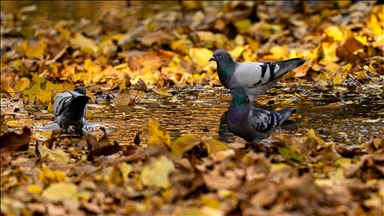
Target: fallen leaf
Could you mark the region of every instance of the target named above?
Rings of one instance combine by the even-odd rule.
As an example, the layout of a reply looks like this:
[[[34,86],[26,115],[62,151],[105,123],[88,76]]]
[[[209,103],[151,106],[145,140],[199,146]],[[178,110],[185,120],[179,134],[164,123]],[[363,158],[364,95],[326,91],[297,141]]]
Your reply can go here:
[[[22,130],[21,135],[20,133],[12,132],[7,132],[3,133],[0,137],[0,149],[6,148],[7,149],[13,151],[23,151],[28,150],[30,141],[31,139],[31,131],[28,127],[24,127]]]
[[[220,141],[215,139],[211,139],[209,140],[204,140],[203,143],[207,148],[208,150],[208,154],[211,155],[218,153],[220,151],[224,151],[229,149],[229,147],[227,145]]]
[[[54,183],[50,185],[43,191],[41,196],[44,198],[49,199],[55,201],[63,201],[66,199],[77,199],[78,194],[78,190],[76,185],[72,183],[66,182],[57,182],[59,183]]]
[[[181,137],[180,137],[173,143],[171,147],[172,151],[172,155],[175,157],[181,158],[184,154],[186,152],[190,150],[195,146],[199,145],[201,143],[201,139],[200,138],[193,135],[186,135]]]
[[[146,131],[148,138],[147,144],[150,145],[158,145],[165,144],[170,147],[171,147],[171,142],[169,134],[161,128],[158,122],[154,119],[150,118],[148,121]]]
[[[70,160],[70,156],[66,153],[60,148],[57,148],[53,150],[51,150],[40,144],[37,144],[37,147],[36,147],[41,157],[47,157],[48,159],[63,163],[68,163]]]
[[[172,97],[172,94],[162,90],[154,89],[153,90],[156,94],[168,97]]]
[[[143,184],[149,186],[154,186],[165,189],[169,187],[170,185],[169,179],[168,177],[169,173],[175,170],[175,167],[172,161],[171,161],[165,156],[161,156],[157,159],[155,159],[151,161],[148,165],[144,166],[140,175],[140,178]]]

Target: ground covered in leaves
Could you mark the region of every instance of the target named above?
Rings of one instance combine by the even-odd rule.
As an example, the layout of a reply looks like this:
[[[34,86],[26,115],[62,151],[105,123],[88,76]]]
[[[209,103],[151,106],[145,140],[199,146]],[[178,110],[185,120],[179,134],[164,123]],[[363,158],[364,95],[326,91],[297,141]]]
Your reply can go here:
[[[154,118],[145,119],[144,128],[129,145],[120,145],[118,141],[109,138],[107,129],[101,126],[98,133],[89,132],[83,137],[73,137],[62,134],[60,129],[51,130],[40,138],[31,129],[32,120],[27,122],[20,116],[29,115],[36,119],[52,117],[52,102],[56,94],[66,90],[72,90],[77,83],[85,86],[92,100],[89,105],[95,107],[107,100],[118,106],[123,117],[129,112],[124,110],[134,107],[140,110],[140,101],[167,98],[170,102],[179,100],[179,89],[198,86],[211,89],[221,85],[217,78],[216,63],[207,63],[214,49],[228,49],[236,61],[272,61],[298,57],[308,59],[304,65],[285,76],[282,82],[296,83],[293,92],[300,92],[302,83],[309,83],[318,89],[333,92],[338,101],[346,105],[365,103],[375,104],[373,108],[380,110],[382,106],[384,65],[384,6],[375,2],[365,1],[312,2],[196,2],[174,2],[167,10],[143,11],[136,8],[146,7],[142,2],[132,2],[128,7],[95,19],[49,21],[35,23],[29,14],[36,10],[35,6],[21,8],[16,14],[1,12],[1,160],[1,215],[27,215],[38,214],[61,215],[111,214],[216,215],[384,215],[384,138],[382,133],[361,138],[362,142],[337,146],[321,139],[313,129],[307,128],[306,134],[270,143],[269,147],[236,142],[226,143],[206,137],[186,135],[173,139]],[[382,122],[381,118],[371,121],[373,127],[379,127]],[[347,100],[352,94],[359,95],[361,99]],[[86,117],[92,121],[92,112]]]

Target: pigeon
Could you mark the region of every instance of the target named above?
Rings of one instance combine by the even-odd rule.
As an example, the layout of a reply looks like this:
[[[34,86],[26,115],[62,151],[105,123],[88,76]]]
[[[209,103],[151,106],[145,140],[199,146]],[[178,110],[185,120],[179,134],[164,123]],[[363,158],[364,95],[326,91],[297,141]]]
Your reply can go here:
[[[225,50],[219,49],[214,52],[212,58],[209,59],[209,61],[216,61],[219,79],[224,86],[228,89],[231,85],[235,83],[239,83],[243,86],[248,97],[249,101],[256,101],[256,97],[260,94],[265,92],[281,78],[285,74],[291,70],[304,64],[305,60],[299,58],[295,58],[283,61],[269,62],[247,62],[241,63],[234,61],[229,53]]]
[[[86,91],[84,87],[78,86],[72,91],[64,92],[57,95],[54,101],[54,112],[56,121],[65,134],[73,131],[78,134],[82,134],[82,129],[85,124],[85,118],[87,111],[87,106],[86,108],[87,103],[90,98],[86,95]]]
[[[246,92],[243,86],[238,83],[236,83],[230,86],[230,92],[232,95],[232,100],[230,105],[228,109],[227,118],[227,124],[230,131],[234,134],[244,139],[248,142],[259,144],[261,140],[266,138],[270,136],[277,127],[278,127],[285,121],[294,113],[296,112],[296,108],[285,108],[281,110],[277,111],[270,110],[266,110],[256,107],[251,107],[247,102],[247,97]]]

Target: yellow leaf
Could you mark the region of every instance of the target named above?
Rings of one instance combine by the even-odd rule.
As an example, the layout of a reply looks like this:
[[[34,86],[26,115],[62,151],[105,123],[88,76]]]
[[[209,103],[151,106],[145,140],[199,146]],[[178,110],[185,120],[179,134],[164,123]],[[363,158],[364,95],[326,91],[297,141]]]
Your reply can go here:
[[[118,93],[118,97],[117,98],[114,102],[115,106],[128,106],[130,102],[131,97],[130,92],[130,91],[126,89],[127,90],[124,90]]]
[[[287,53],[288,47],[285,45],[281,46],[274,46],[270,49],[270,53],[272,53],[272,55],[269,55],[263,56],[264,59],[269,60],[280,60],[286,57],[288,53],[288,51]]]
[[[41,193],[43,189],[40,185],[34,184],[30,185],[28,185],[27,189],[29,193],[34,194],[39,194]]]
[[[54,89],[60,92],[64,91],[65,87],[67,87],[67,85],[61,84],[53,84],[52,82],[48,81],[43,77],[33,77],[31,83],[28,88],[24,90],[24,94],[29,96],[29,97],[35,99],[33,98],[38,97],[42,102],[47,103],[51,101],[51,97]],[[68,85],[73,87],[73,84]]]
[[[169,160],[166,156],[162,155],[158,159],[152,160],[150,164],[146,165],[142,170],[140,177],[141,182],[145,185],[150,186],[155,186],[161,188],[168,188],[170,185],[169,179],[168,177],[169,173],[175,170],[175,167],[172,161]]]
[[[239,46],[234,49],[235,50],[229,51],[228,51],[232,57],[235,61],[241,56],[244,51],[245,50],[249,48],[249,45],[245,45],[243,46]]]
[[[326,63],[335,62],[339,61],[339,59],[336,54],[336,50],[339,45],[337,43],[333,43],[323,42],[321,45],[323,50],[324,56],[324,58],[319,62],[322,63]]]
[[[158,122],[154,119],[150,118],[148,121],[147,126],[147,134],[149,137],[149,138],[147,142],[148,145],[158,145],[165,144],[170,147],[171,147],[171,142],[169,134],[161,128]]]
[[[186,135],[181,137],[180,137],[176,140],[172,146],[172,153],[174,157],[177,157],[181,158],[185,152],[186,152],[190,150],[195,146],[200,144],[201,143],[201,139],[199,137],[192,135]]]
[[[338,85],[342,83],[343,79],[343,72],[341,68],[340,68],[337,70],[336,71],[332,77],[332,81],[333,85]]]
[[[128,176],[131,172],[132,171],[132,167],[131,165],[124,162],[123,161],[120,165],[120,169],[122,174],[122,176],[124,180],[128,180],[129,178],[129,176]]]
[[[212,57],[213,53],[211,50],[204,48],[191,48],[189,51],[189,55],[193,62],[197,64],[198,66],[203,67],[207,65],[210,58]]]
[[[315,133],[314,129],[310,129],[308,132],[308,136],[313,138],[316,139],[316,140],[322,147],[325,143],[321,138],[317,137],[316,133]]]
[[[76,185],[72,183],[64,182],[57,182],[59,183],[54,183],[49,186],[43,191],[42,196],[44,198],[46,198],[55,201],[62,201],[66,199],[77,199],[78,194],[78,190]]]
[[[218,198],[213,196],[204,195],[200,197],[200,199],[201,203],[205,206],[207,206],[214,209],[218,209],[220,207],[221,203],[221,202]]]
[[[74,46],[80,47],[82,51],[91,53],[91,54],[96,52],[98,48],[95,41],[92,40],[84,36],[80,33],[76,33],[74,38],[71,38],[70,41]]]
[[[206,146],[208,150],[208,154],[213,155],[211,154],[215,154],[220,151],[224,151],[229,149],[229,147],[227,145],[220,141],[215,139],[210,139],[212,140],[207,140],[203,141],[204,145]]]
[[[68,163],[70,160],[70,156],[66,153],[60,148],[56,148],[55,150],[51,150],[40,144],[38,144],[37,147],[41,157],[47,157],[48,159],[63,163]]]
[[[156,94],[168,97],[172,97],[172,94],[169,93],[165,91],[158,89],[153,89],[153,90]]]
[[[233,23],[236,28],[237,29],[239,33],[245,33],[249,32],[249,30],[252,24],[250,20],[248,19],[242,19],[244,20],[240,20],[236,21]]]
[[[326,34],[331,37],[336,41],[343,41],[344,39],[344,35],[342,31],[338,27],[334,26],[330,26],[325,29],[324,30],[325,34]]]
[[[16,81],[15,85],[14,87],[19,91],[23,91],[28,87],[31,82],[29,78],[25,77],[22,77],[20,80]]]
[[[55,182],[66,181],[67,179],[66,173],[62,171],[58,170],[56,170],[54,171],[47,167],[43,167],[43,172],[37,175],[40,181],[47,185],[52,183]]]
[[[44,53],[44,51],[47,45],[45,43],[43,39],[41,39],[37,42],[33,41],[32,42],[28,42],[28,47],[25,52],[26,57],[29,58],[34,58],[39,59],[43,57]]]

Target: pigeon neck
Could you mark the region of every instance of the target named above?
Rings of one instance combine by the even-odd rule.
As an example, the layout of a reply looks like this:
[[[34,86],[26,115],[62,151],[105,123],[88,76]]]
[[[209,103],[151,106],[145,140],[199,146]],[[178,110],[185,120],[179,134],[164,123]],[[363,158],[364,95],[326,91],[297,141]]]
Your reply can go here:
[[[232,76],[234,71],[235,71],[235,63],[232,59],[228,59],[228,60],[222,63],[223,64],[218,64],[218,71],[221,76],[219,76],[220,81],[222,82],[224,86],[225,86],[228,81],[229,81]],[[229,87],[228,85],[227,89]]]
[[[232,100],[232,101],[228,110],[228,126],[232,126],[237,127],[246,119],[251,108],[247,103],[246,100],[246,95],[244,94],[234,94]]]
[[[240,109],[244,108],[247,108],[249,106],[247,102],[246,94],[245,94],[237,93],[239,94],[234,94],[230,105],[231,107],[242,108]]]

